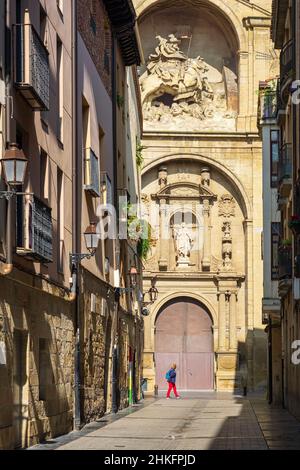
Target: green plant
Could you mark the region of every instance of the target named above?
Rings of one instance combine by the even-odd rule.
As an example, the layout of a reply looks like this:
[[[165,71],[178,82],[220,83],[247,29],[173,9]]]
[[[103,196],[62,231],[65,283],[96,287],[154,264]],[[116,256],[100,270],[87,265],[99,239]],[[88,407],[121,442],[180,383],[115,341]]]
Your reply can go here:
[[[145,148],[146,147],[142,146],[140,142],[137,142],[136,149],[136,163],[138,168],[141,168],[143,164],[144,160],[142,153]]]
[[[145,221],[142,222],[146,224],[147,234],[147,238],[140,238],[137,244],[137,250],[139,257],[143,259],[144,260],[146,259],[150,249],[151,245],[151,240],[152,236],[151,225],[149,224]]]
[[[117,104],[119,108],[123,107],[124,103],[125,100],[123,96],[119,94],[117,94],[116,98]]]

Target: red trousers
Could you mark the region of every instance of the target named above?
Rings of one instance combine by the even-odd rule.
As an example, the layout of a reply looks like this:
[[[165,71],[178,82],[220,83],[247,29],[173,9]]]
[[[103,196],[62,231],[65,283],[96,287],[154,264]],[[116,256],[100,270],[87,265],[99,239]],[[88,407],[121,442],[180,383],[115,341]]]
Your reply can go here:
[[[168,384],[169,386],[167,394],[167,398],[171,397],[170,396],[170,394],[173,388],[173,391],[176,397],[178,397],[179,396],[177,391],[175,383],[173,383],[169,382]]]

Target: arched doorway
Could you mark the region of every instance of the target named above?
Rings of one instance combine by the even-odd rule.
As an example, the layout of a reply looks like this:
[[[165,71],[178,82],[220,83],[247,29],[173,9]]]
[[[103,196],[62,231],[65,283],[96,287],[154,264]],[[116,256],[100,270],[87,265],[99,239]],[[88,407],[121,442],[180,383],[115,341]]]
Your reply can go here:
[[[181,297],[166,304],[160,311],[156,322],[155,335],[155,356],[156,384],[159,390],[166,389],[165,373],[174,361],[177,365],[177,385],[180,390],[212,390],[214,387],[214,364],[213,341],[212,319],[205,309],[196,301],[190,298]]]

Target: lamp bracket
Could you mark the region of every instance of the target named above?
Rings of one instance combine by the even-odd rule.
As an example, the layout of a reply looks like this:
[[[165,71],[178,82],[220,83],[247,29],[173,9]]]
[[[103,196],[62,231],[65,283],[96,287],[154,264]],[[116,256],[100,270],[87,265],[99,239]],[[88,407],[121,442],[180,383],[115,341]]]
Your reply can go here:
[[[77,267],[80,261],[84,259],[91,259],[94,255],[95,257],[96,250],[94,250],[89,253],[70,253],[70,266],[73,267]]]

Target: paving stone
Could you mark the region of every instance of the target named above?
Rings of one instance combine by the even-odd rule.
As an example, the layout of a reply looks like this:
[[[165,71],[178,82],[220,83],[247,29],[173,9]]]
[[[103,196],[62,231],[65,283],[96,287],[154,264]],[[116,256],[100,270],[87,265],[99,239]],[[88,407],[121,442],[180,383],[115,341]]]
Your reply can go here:
[[[236,397],[231,394],[209,393],[185,395],[182,400],[167,400],[163,397],[151,401],[145,400],[144,406],[138,407],[133,412],[124,410],[116,415],[105,417],[102,423],[92,423],[79,432],[57,438],[52,447],[61,450],[167,450],[251,450],[282,449],[300,449],[300,423],[285,410],[269,407],[264,399],[256,399]],[[52,448],[49,443],[32,448]]]

